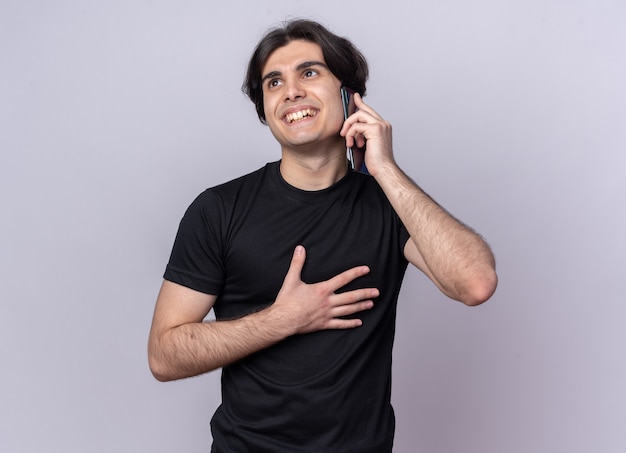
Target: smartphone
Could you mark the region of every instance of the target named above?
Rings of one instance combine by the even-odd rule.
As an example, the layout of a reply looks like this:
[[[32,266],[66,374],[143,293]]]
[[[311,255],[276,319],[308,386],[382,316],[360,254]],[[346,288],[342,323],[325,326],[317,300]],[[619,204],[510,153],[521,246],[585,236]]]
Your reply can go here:
[[[347,147],[346,153],[350,168],[354,171],[357,171],[363,173],[368,173],[364,160],[365,147],[360,148],[355,146],[353,147]],[[341,94],[344,113],[344,120],[357,111],[354,99],[354,90],[347,87],[341,87]]]

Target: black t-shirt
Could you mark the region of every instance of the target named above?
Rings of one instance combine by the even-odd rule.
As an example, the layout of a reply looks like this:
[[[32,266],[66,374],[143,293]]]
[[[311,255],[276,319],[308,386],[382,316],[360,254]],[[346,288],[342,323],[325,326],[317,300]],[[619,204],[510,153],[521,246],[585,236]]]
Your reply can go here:
[[[287,184],[280,175],[279,162],[274,162],[253,173],[205,191],[192,203],[183,217],[165,274],[166,279],[202,292],[218,296],[214,308],[217,320],[240,317],[268,306],[275,300],[288,269],[296,245],[301,244],[308,250],[301,278],[308,284],[324,281],[354,266],[366,264],[372,269],[370,273],[352,282],[339,291],[365,287],[378,287],[381,293],[372,309],[355,315],[364,321],[362,327],[346,330],[328,330],[292,337],[222,369],[222,403],[211,421],[215,452],[391,452],[394,429],[394,414],[390,403],[391,381],[391,355],[395,328],[396,302],[407,263],[402,252],[409,235],[378,185],[371,176],[350,172],[330,188],[319,191],[302,191]]]

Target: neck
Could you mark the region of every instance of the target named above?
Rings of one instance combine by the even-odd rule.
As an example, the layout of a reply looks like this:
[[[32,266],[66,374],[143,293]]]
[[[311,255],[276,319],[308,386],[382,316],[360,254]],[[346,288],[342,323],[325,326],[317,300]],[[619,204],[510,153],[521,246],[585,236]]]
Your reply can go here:
[[[311,191],[322,190],[331,186],[345,176],[348,168],[344,147],[335,152],[315,155],[298,153],[294,153],[284,149],[282,151],[282,158],[280,166],[280,171],[282,176],[285,181],[294,187],[303,190]]]

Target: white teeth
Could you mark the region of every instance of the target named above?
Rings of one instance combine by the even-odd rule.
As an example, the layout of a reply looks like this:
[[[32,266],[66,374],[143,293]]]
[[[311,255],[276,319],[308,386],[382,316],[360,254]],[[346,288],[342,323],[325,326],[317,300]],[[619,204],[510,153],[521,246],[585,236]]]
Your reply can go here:
[[[299,111],[292,113],[290,113],[286,115],[286,120],[291,123],[301,120],[306,117],[308,117],[315,116],[315,112],[310,109],[306,109],[304,110]]]

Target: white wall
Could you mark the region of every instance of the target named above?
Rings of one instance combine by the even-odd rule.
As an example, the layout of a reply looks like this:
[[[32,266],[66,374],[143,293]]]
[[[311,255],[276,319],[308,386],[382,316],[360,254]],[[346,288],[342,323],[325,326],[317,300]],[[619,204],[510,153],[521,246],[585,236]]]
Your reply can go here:
[[[154,301],[180,216],[197,192],[279,158],[277,146],[239,90],[249,53],[266,28],[294,15],[310,17],[351,38],[369,58],[372,74],[367,101],[393,124],[397,160],[432,196],[487,238],[497,253],[500,285],[491,302],[473,310],[445,300],[417,271],[409,270],[400,302],[394,369],[394,399],[398,420],[396,452],[513,452],[626,452],[626,341],[623,284],[626,220],[623,197],[626,193],[626,4],[620,0],[438,1],[211,2],[207,1],[41,1],[3,0],[0,4],[0,441],[1,452],[207,452],[210,441],[208,422],[219,401],[219,373],[165,385],[152,380],[144,352]]]

